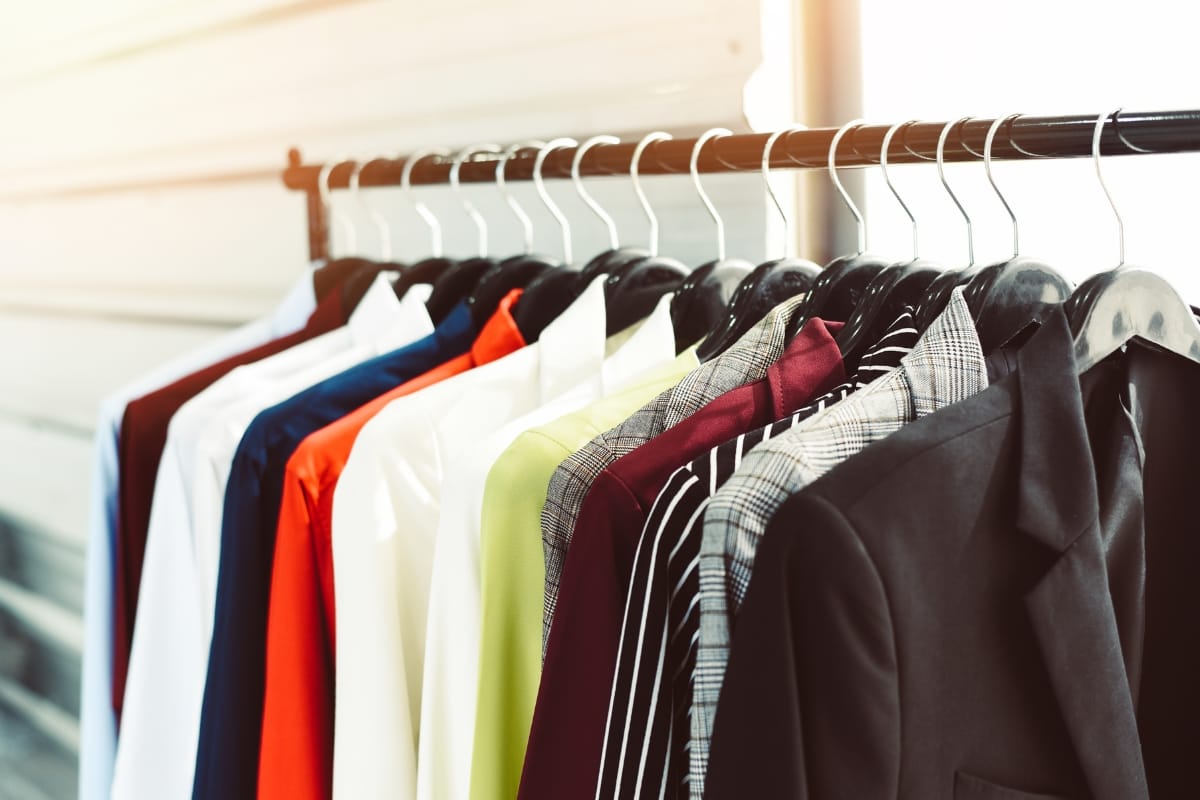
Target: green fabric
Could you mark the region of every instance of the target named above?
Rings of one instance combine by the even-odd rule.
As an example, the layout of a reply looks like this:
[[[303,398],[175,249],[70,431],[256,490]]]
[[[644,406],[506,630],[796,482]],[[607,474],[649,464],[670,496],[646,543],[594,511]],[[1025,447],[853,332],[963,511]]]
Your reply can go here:
[[[545,573],[540,516],[550,478],[561,462],[601,433],[616,426],[663,391],[675,385],[699,364],[693,347],[663,367],[649,372],[639,383],[579,411],[521,434],[494,464],[488,476],[483,497],[480,541],[482,616],[478,701],[471,778],[471,800],[509,799],[517,796],[541,671],[543,605]]]

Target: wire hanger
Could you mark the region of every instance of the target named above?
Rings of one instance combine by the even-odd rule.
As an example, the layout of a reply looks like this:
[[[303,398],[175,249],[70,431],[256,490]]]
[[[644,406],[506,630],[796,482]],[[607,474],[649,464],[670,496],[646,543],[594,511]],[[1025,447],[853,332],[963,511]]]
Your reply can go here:
[[[532,222],[507,186],[505,179],[505,170],[509,161],[521,150],[546,147],[546,143],[538,140],[510,146],[496,163],[495,179],[509,207],[517,217],[523,232],[523,249],[521,253],[505,259],[481,276],[467,297],[467,301],[477,325],[482,326],[495,311],[505,296],[511,291],[518,288],[524,289],[541,275],[560,266],[558,262],[532,254],[533,231]]]
[[[434,147],[418,150],[407,158],[402,169],[400,186],[402,195],[410,202],[418,215],[430,230],[430,256],[420,260],[403,270],[399,279],[395,282],[394,287],[399,297],[412,286],[419,284],[434,284],[456,261],[443,256],[443,240],[441,223],[436,216],[416,194],[412,189],[411,180],[412,171],[419,162],[434,157],[445,159],[450,156],[450,151],[444,148]]]
[[[465,211],[476,227],[478,255],[457,262],[447,269],[435,282],[433,291],[426,305],[435,323],[440,322],[461,302],[466,300],[484,275],[496,265],[496,261],[488,257],[488,230],[486,220],[461,189],[460,173],[463,163],[474,156],[483,153],[499,155],[502,149],[496,144],[477,144],[466,147],[455,156],[450,167],[449,182],[452,190]],[[476,313],[473,309],[472,315],[477,323]]]
[[[581,274],[567,268],[547,269],[528,283],[515,311],[516,325],[527,343],[537,342],[542,331],[568,307],[584,291],[579,279]],[[566,217],[545,188],[543,171],[545,160],[554,150],[577,145],[574,139],[560,138],[540,144],[533,166],[533,180],[539,197],[553,218],[559,223],[565,264],[569,266],[573,255],[570,226]]]
[[[569,220],[551,197],[545,186],[542,170],[546,159],[550,153],[557,149],[569,147],[575,147],[578,143],[573,139],[564,137],[551,140],[538,150],[533,169],[533,178],[536,190],[539,196],[551,215],[559,224],[562,239],[563,261],[567,264],[572,263],[573,252]]]
[[[508,188],[505,173],[508,162],[518,153],[524,150],[544,147],[546,142],[534,139],[512,145],[504,153],[502,158],[498,160],[495,172],[495,181],[503,196],[507,205],[515,215],[522,230],[523,244],[522,253],[527,255],[531,253],[533,248],[533,224],[531,219],[521,206],[512,191]]]
[[[945,172],[945,146],[949,136],[953,129],[970,121],[972,117],[964,117],[955,121],[947,123],[940,132],[935,153],[935,159],[940,179],[943,187],[962,216],[966,224],[968,251],[968,262],[965,268],[947,270],[935,277],[916,307],[915,319],[917,330],[924,331],[945,308],[955,288],[967,282],[976,271],[975,264],[975,246],[972,220],[955,192],[950,185]]]
[[[973,316],[981,345],[985,353],[990,353],[1003,346],[1033,323],[1040,323],[1072,293],[1072,284],[1056,270],[1041,260],[1020,255],[1019,224],[1014,210],[999,188],[992,170],[992,155],[995,138],[1000,128],[1019,118],[1019,113],[994,121],[989,127],[982,153],[985,175],[1009,217],[1012,225],[1013,251],[1010,257],[989,265],[968,270],[964,275],[966,281],[964,295]]]
[[[363,170],[371,164],[385,159],[379,158],[374,158],[364,162],[360,161],[356,162],[349,178],[349,191],[351,196],[376,228],[380,244],[380,260],[389,263],[392,259],[392,241],[390,228],[384,215],[367,203],[360,189],[360,177]]]
[[[346,251],[352,254],[357,253],[357,233],[353,223],[345,212],[332,203],[331,189],[329,184],[332,171],[341,165],[355,163],[346,156],[342,155],[323,165],[318,175],[317,186],[320,199],[326,210],[327,215],[342,227],[344,243]]]
[[[941,267],[919,257],[918,227],[915,217],[895,187],[888,169],[890,147],[896,134],[917,121],[913,120],[891,126],[884,136],[880,156],[880,163],[886,184],[912,224],[913,254],[911,259],[894,264],[878,272],[867,285],[836,340],[845,360],[855,365],[865,352],[885,335],[888,329],[906,310],[912,312],[928,290],[931,284],[943,271]]]
[[[1124,223],[1101,169],[1101,140],[1105,123],[1111,115],[1116,129],[1120,108],[1113,112],[1098,116],[1093,133],[1092,154],[1098,180],[1117,223],[1118,247],[1118,264],[1112,269],[1095,275],[1083,282],[1067,302],[1067,313],[1075,339],[1076,374],[1083,374],[1109,356],[1121,350],[1134,339],[1200,363],[1200,327],[1190,308],[1168,282],[1152,272],[1126,265]]]
[[[809,261],[788,256],[792,239],[789,220],[771,184],[769,169],[772,150],[778,140],[792,132],[807,130],[806,126],[795,125],[776,132],[766,139],[761,160],[761,173],[765,189],[783,219],[783,257],[768,260],[753,269],[747,261],[730,268],[718,267],[713,276],[722,292],[709,300],[710,307],[722,301],[725,307],[717,323],[707,325],[710,332],[697,349],[698,358],[708,360],[725,351],[778,304],[809,289],[820,272],[820,267]],[[699,321],[689,333],[701,333]]]
[[[580,198],[597,216],[605,227],[608,237],[609,247],[589,260],[580,271],[577,291],[581,292],[597,277],[602,274],[608,274],[649,255],[649,251],[639,248],[620,246],[617,226],[613,218],[585,188],[581,174],[581,165],[587,152],[597,145],[615,145],[620,143],[620,138],[608,135],[599,135],[587,139],[577,147],[572,161],[571,174],[573,184]]]
[[[456,155],[450,168],[449,182],[453,192],[465,211],[476,227],[478,235],[478,255],[485,258],[488,253],[488,230],[486,220],[462,190],[460,179],[461,167],[466,160],[479,153],[500,154],[501,150],[500,146],[495,144],[477,144],[465,148]]]
[[[788,327],[788,338],[793,337],[807,320],[814,317],[843,321],[849,317],[870,280],[892,262],[867,251],[867,230],[863,215],[840,180],[837,170],[837,149],[846,136],[865,123],[858,118],[843,125],[832,138],[827,158],[828,177],[843,202],[856,221],[857,249],[853,254],[838,257],[825,266],[814,282],[806,299]]]
[[[619,238],[616,223],[612,217],[592,196],[585,188],[581,176],[581,164],[587,151],[598,144],[615,145],[620,143],[620,138],[609,135],[597,135],[586,140],[577,146],[572,160],[571,171],[571,177],[575,190],[583,202],[600,220],[604,226],[608,237],[610,250],[615,251],[619,246]]]
[[[677,260],[659,254],[659,221],[650,205],[640,179],[640,165],[643,155],[651,144],[672,139],[671,135],[658,130],[643,137],[635,148],[630,167],[630,177],[640,205],[649,222],[649,255],[627,261],[609,269],[605,285],[607,316],[607,333],[612,335],[643,319],[650,314],[664,294],[678,289],[689,272],[688,268]]]

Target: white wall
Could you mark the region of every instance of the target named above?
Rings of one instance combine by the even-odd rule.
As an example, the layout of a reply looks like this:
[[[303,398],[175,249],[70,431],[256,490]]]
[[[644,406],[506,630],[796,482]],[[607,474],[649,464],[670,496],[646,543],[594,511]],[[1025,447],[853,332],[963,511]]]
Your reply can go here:
[[[1100,114],[1122,107],[1130,111],[1200,108],[1200,92],[1194,52],[1200,13],[1194,4],[1155,0],[1140,3],[1018,0],[1001,5],[933,0],[862,0],[865,118],[885,124],[915,118],[946,121],[965,116]],[[1047,260],[1076,281],[1117,263],[1117,228],[1088,159],[995,164],[995,175],[1021,221],[1021,252]],[[1187,254],[1200,249],[1200,231],[1193,222],[1200,209],[1200,154],[1111,157],[1102,163],[1106,179],[1125,220],[1129,263],[1151,268],[1170,279],[1193,302],[1200,301],[1200,274]],[[966,259],[965,228],[930,164],[895,167],[893,180],[919,219],[924,255],[950,265]],[[985,180],[982,164],[947,165],[947,176],[976,224],[978,258],[987,261],[1005,257],[1012,245],[1007,216]],[[906,221],[875,168],[867,170],[871,249],[907,258],[912,238]]]

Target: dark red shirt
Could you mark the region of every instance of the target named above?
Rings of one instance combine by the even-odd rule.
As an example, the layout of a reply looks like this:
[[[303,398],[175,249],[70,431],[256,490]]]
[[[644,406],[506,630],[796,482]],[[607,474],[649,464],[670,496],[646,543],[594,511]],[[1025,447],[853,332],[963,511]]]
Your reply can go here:
[[[564,566],[558,604],[547,647],[519,793],[520,800],[594,797],[624,609],[637,542],[655,499],[674,470],[725,441],[790,414],[846,380],[842,357],[832,334],[842,326],[816,319],[807,323],[763,379],[721,395],[687,419],[613,463],[597,476],[584,501]]]
[[[150,513],[158,467],[166,442],[170,420],[182,405],[238,366],[249,364],[284,351],[298,344],[346,324],[350,312],[339,291],[331,291],[317,306],[302,329],[223,360],[129,403],[125,410],[119,437],[119,484],[114,583],[113,703],[119,719],[122,706]]]

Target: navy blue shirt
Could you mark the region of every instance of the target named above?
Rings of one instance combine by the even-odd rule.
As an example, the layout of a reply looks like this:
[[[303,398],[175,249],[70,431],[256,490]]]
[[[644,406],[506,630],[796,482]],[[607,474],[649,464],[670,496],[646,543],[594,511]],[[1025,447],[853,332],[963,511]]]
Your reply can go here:
[[[477,332],[466,303],[460,303],[429,336],[404,348],[379,356],[322,382],[263,412],[254,419],[240,442],[233,461],[224,502],[219,569],[212,638],[202,710],[193,795],[197,800],[238,800],[256,796],[264,693],[266,634],[274,545],[287,461],[305,437],[395,387],[469,350]]]

